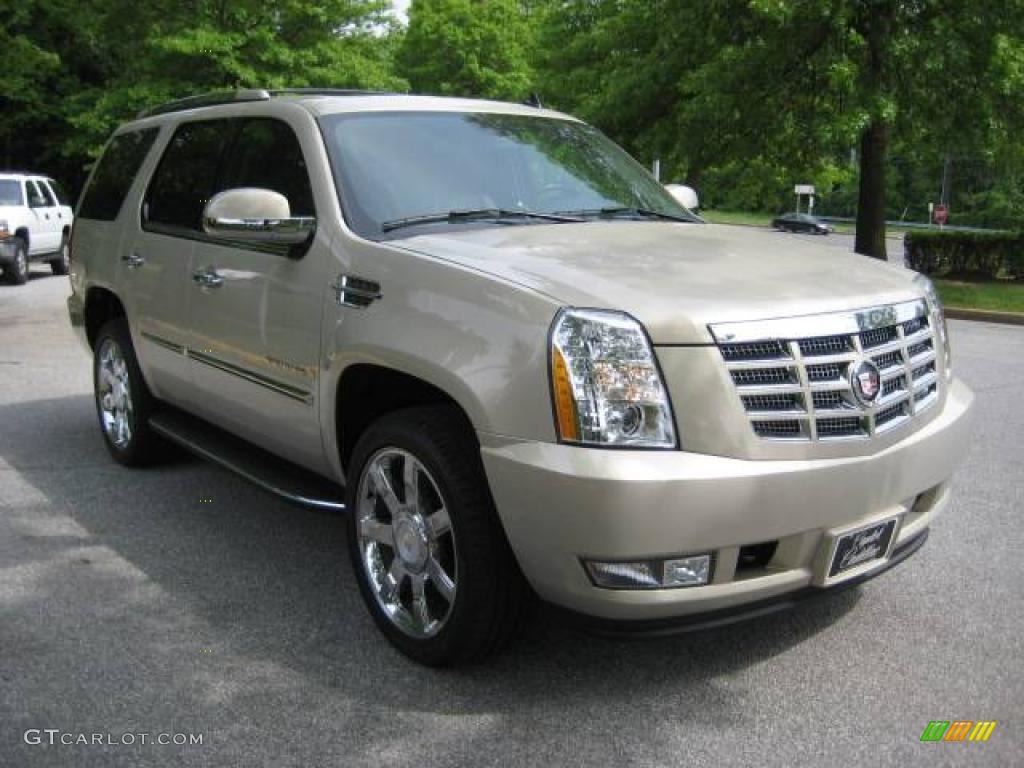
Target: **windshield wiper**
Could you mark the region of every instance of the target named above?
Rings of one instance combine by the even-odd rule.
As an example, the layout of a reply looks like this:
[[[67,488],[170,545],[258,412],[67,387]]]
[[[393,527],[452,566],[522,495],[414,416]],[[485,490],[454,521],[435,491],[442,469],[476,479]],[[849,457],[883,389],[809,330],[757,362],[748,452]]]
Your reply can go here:
[[[488,208],[453,210],[446,213],[427,214],[407,217],[385,222],[381,225],[382,232],[389,232],[401,228],[423,224],[438,223],[453,223],[486,220],[517,219],[536,219],[554,222],[578,222],[582,220],[575,216],[516,209]]]
[[[570,215],[595,216],[606,218],[613,218],[623,216],[632,218],[643,217],[690,223],[696,223],[694,219],[641,207],[629,206],[615,206],[596,209],[589,209],[558,212]]]

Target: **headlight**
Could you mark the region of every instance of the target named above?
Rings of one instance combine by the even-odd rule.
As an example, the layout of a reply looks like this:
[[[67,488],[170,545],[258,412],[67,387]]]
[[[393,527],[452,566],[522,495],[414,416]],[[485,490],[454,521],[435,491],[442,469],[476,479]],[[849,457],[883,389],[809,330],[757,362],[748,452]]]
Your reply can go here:
[[[561,311],[554,321],[551,336],[550,365],[555,415],[560,439],[566,442],[595,445],[629,447],[675,448],[676,440],[669,400],[651,346],[641,325],[629,315],[620,312],[569,308]]]
[[[0,220],[0,239],[8,237],[10,233],[8,226],[8,222],[5,220]]]
[[[948,330],[943,307],[938,293],[930,279],[921,273],[915,277],[915,281],[923,291],[930,309],[932,322],[938,328],[939,336],[943,348],[946,373],[947,378],[952,377],[951,353],[948,335]]]

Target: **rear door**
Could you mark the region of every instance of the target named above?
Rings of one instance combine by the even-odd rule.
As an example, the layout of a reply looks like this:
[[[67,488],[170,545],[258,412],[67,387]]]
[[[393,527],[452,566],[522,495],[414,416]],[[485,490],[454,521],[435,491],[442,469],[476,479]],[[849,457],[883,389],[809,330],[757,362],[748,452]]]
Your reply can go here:
[[[61,228],[58,218],[59,212],[56,201],[48,188],[36,180],[31,179],[26,181],[26,190],[28,203],[34,219],[30,229],[30,245],[29,250],[31,254],[49,253],[59,250],[61,234]]]
[[[47,186],[53,198],[56,202],[56,206],[58,225],[62,232],[64,227],[70,227],[73,217],[69,201],[62,187],[54,179],[44,179],[40,183]]]
[[[191,271],[195,281],[190,287],[190,362],[192,378],[199,397],[195,408],[202,416],[273,451],[317,471],[325,470],[316,396],[319,367],[321,304],[327,274],[327,247],[319,241],[308,247],[281,247],[227,242],[200,235],[194,246]],[[293,127],[281,119],[247,118],[238,122],[216,186],[217,191],[243,187],[269,188],[287,197],[292,216],[315,216],[316,212],[304,153]]]

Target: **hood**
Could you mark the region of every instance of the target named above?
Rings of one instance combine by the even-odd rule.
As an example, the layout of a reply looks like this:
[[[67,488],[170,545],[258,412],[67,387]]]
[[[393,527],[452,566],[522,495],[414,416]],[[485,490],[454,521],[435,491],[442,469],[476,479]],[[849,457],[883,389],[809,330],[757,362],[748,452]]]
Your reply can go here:
[[[542,293],[567,306],[616,309],[630,313],[644,324],[655,344],[697,344],[714,342],[707,327],[711,323],[785,317],[870,307],[917,298],[921,293],[913,284],[914,272],[836,248],[757,228],[650,221],[599,221],[548,225],[511,225],[424,235],[392,241],[388,244],[486,272]]]

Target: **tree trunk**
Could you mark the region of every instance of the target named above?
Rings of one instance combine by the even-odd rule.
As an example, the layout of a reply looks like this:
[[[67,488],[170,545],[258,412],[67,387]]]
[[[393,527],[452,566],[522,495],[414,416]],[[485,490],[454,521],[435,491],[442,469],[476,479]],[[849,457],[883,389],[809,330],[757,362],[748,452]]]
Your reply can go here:
[[[689,166],[685,179],[685,184],[696,190],[699,188],[703,174],[703,168],[698,165],[694,164]]]
[[[855,246],[856,253],[886,260],[886,214],[885,173],[887,146],[887,126],[881,118],[875,117],[863,133],[860,144],[860,171]]]

